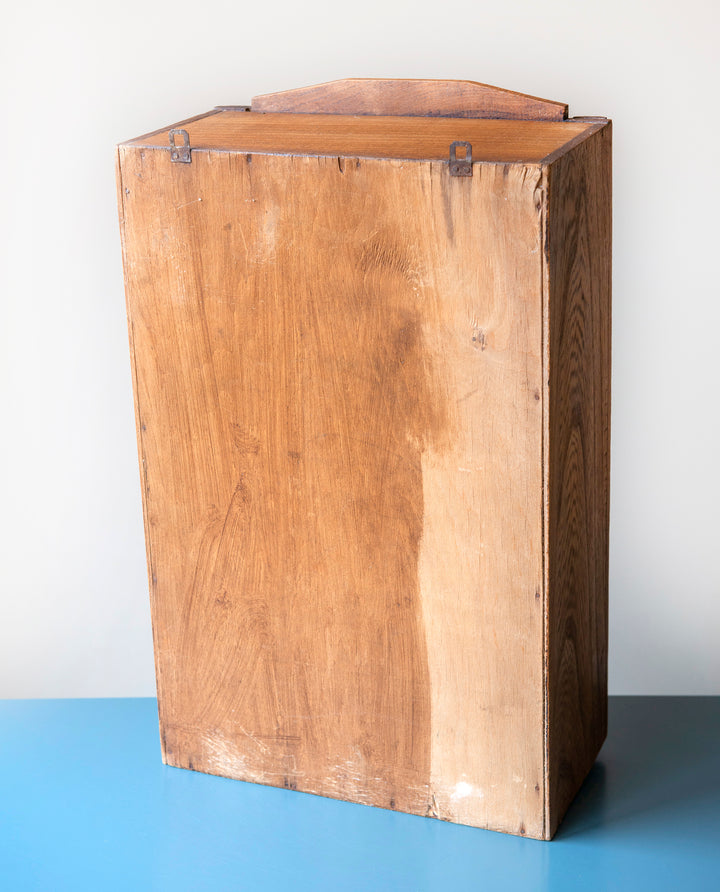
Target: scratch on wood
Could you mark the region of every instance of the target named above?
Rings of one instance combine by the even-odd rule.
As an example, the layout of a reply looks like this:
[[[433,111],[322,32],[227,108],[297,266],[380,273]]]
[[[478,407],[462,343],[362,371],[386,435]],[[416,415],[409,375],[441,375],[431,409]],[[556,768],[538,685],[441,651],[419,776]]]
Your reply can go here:
[[[192,204],[202,202],[202,196],[197,198],[179,205],[176,205],[175,208],[177,210],[187,207]]]

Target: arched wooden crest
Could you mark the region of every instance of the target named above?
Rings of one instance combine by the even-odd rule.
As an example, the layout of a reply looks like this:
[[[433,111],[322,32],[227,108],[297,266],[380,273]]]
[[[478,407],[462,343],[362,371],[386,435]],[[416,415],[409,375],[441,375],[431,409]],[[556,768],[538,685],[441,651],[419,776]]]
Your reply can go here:
[[[252,112],[322,113],[327,114],[483,118],[552,121],[566,120],[569,110],[565,103],[543,99],[472,81],[462,80],[396,79],[350,78],[291,90],[261,95],[252,99]]]

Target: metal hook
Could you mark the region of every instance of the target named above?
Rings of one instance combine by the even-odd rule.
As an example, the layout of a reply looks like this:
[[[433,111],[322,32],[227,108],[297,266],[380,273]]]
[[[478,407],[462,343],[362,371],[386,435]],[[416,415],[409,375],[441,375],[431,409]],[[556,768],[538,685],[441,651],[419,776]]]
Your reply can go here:
[[[471,143],[464,141],[455,141],[450,145],[449,158],[449,171],[451,176],[461,176],[470,177],[473,175],[472,162],[472,147]],[[465,157],[460,159],[457,158],[457,147],[465,147]]]
[[[187,131],[183,129],[171,129],[169,132],[169,140],[171,151],[171,162],[191,163],[191,153],[189,135]],[[182,139],[182,144],[177,145],[174,138],[179,135]]]

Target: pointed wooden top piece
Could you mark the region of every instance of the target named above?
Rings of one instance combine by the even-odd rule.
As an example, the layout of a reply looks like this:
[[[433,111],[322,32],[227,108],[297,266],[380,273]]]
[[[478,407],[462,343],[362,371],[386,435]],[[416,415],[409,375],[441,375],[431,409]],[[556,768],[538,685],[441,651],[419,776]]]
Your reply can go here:
[[[227,109],[217,109],[203,116],[174,126],[186,130],[192,151],[216,151],[367,158],[390,158],[404,160],[447,161],[451,142],[462,141],[471,143],[473,161],[507,163],[542,163],[602,126],[603,122],[474,119],[470,118],[290,113],[261,113]],[[169,127],[131,141],[125,145],[157,147],[169,150]]]
[[[252,99],[252,111],[263,113],[319,113],[324,114],[479,118],[547,121],[561,121],[567,118],[568,108],[565,103],[547,100],[468,80],[390,79],[350,78],[291,90],[261,95]]]

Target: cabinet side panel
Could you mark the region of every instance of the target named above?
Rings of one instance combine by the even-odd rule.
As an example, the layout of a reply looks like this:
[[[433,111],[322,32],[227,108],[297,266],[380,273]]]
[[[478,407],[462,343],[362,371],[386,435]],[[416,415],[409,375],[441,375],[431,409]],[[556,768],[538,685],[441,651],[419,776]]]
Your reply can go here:
[[[424,519],[420,555],[421,600],[428,651],[432,723],[432,813],[439,817],[535,837],[543,835],[543,676],[542,521],[542,305],[541,170],[519,165],[476,165],[472,179],[448,177],[445,165],[432,165],[433,226],[424,230],[426,297],[438,305],[426,337],[448,394],[450,433],[441,449],[434,443],[423,454]]]
[[[164,758],[173,765],[534,836],[541,835],[543,815],[541,457],[542,434],[540,168],[515,165],[476,166],[473,178],[450,178],[446,164],[197,152],[189,164],[171,164],[167,151],[129,147],[122,150],[128,308],[136,359],[136,385]]]
[[[549,303],[549,458],[547,472],[548,504],[548,664],[547,668],[548,776],[548,805],[547,834],[551,837],[591,766],[607,733],[608,543],[609,515],[611,294],[611,127],[610,123],[549,166],[546,244]]]

